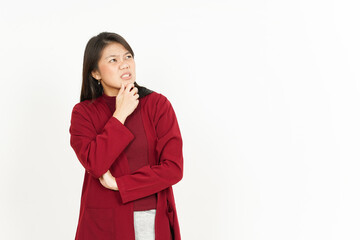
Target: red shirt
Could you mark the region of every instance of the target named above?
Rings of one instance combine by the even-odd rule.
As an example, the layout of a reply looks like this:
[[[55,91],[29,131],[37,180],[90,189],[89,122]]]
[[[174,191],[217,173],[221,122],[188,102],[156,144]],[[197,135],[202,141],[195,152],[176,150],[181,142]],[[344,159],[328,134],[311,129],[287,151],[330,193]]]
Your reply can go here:
[[[128,160],[130,171],[133,172],[138,169],[144,166],[149,164],[147,152],[148,146],[146,135],[142,120],[140,109],[140,103],[136,108],[126,119],[124,125],[131,131],[134,136],[133,140],[125,149],[125,154]],[[156,209],[156,193],[143,198],[134,200],[134,211],[147,210],[152,209]],[[104,92],[103,97],[111,112],[114,113],[116,106],[116,96],[107,96]]]
[[[74,105],[71,115],[71,124],[69,128],[70,136],[70,144],[76,154],[77,158],[84,168],[84,178],[82,191],[78,224],[75,239],[84,240],[112,239],[117,240],[135,240],[134,219],[134,202],[143,198],[156,194],[157,200],[155,222],[155,240],[181,240],[180,229],[172,186],[181,180],[183,176],[182,138],[175,113],[169,100],[163,95],[154,91],[151,93],[141,86],[139,92],[144,97],[139,97],[139,108],[147,142],[149,164],[143,166],[134,171],[130,171],[129,161],[124,151],[135,138],[134,132],[124,125],[130,118],[126,120],[124,124],[114,117],[104,99],[101,95],[92,100],[86,99]],[[99,179],[109,169],[115,179],[119,190],[115,191],[103,187]]]

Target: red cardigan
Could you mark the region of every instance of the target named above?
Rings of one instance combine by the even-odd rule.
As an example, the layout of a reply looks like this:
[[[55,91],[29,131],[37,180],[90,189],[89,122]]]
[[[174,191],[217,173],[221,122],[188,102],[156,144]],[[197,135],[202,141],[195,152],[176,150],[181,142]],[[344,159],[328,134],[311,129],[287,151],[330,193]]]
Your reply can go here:
[[[180,240],[181,238],[172,186],[182,179],[183,171],[182,138],[174,110],[168,99],[160,93],[153,92],[139,99],[139,106],[148,143],[148,154],[149,164],[138,169],[131,173],[124,149],[135,138],[129,129],[113,116],[102,96],[98,97],[91,104],[91,100],[87,100],[77,103],[73,108],[71,116],[70,135],[70,143],[85,171],[81,199],[79,219],[75,239],[80,240],[110,239],[117,240],[135,240],[133,212],[133,201],[153,194],[157,194],[157,200],[155,222],[155,240]],[[101,185],[99,179],[109,168],[111,173],[115,178],[119,191],[110,190]]]

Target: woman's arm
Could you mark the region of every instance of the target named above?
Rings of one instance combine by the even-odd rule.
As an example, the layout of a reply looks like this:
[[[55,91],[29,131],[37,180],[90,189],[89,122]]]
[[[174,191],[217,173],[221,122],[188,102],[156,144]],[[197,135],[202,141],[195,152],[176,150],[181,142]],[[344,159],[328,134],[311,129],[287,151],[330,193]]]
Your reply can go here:
[[[140,168],[128,175],[125,175],[115,178],[123,203],[126,203],[158,192],[170,186],[175,184],[181,180],[183,175],[183,164],[182,143],[182,139],[176,116],[173,108],[171,104],[165,96],[162,95],[156,105],[155,127],[158,140],[156,146],[156,150],[159,154],[160,164],[151,166],[147,165]]]
[[[95,178],[99,178],[108,171],[110,167],[113,163],[124,150],[134,137],[130,130],[123,125],[120,120],[113,116],[110,117],[106,124],[105,124],[101,133],[97,134],[93,124],[79,103],[74,106],[71,117],[71,124],[69,131],[71,135],[70,139],[70,143],[83,167]]]

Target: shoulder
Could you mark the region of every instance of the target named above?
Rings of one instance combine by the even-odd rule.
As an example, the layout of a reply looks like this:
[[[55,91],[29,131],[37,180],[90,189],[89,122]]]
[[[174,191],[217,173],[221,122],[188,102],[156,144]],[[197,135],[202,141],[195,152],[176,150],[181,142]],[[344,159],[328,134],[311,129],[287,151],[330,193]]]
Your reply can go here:
[[[164,94],[154,91],[153,92],[144,97],[144,99],[146,103],[146,105],[154,108],[157,109],[165,107],[169,107],[171,104],[169,100]]]
[[[86,107],[87,109],[90,104],[90,100],[84,100],[86,101],[79,102],[74,105],[73,110],[74,111],[81,112],[85,111]]]
[[[86,114],[90,114],[95,111],[98,107],[100,100],[100,98],[97,98],[93,100],[85,100],[81,102],[76,103],[73,107],[72,112],[73,113],[78,113],[83,115]]]

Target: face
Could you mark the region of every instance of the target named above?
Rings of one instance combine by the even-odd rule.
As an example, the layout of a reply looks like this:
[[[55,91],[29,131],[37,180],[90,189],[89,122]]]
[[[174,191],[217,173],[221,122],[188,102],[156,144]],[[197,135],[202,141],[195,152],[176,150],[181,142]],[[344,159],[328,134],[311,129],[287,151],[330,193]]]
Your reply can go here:
[[[135,62],[130,52],[126,49],[119,43],[115,42],[107,45],[103,50],[102,55],[98,61],[98,65],[99,71],[93,71],[92,75],[95,79],[100,80],[104,90],[104,93],[109,96],[116,96],[123,82],[125,87],[129,83],[134,83],[136,78],[135,71]],[[130,77],[126,76],[121,76],[126,73],[130,73]]]

